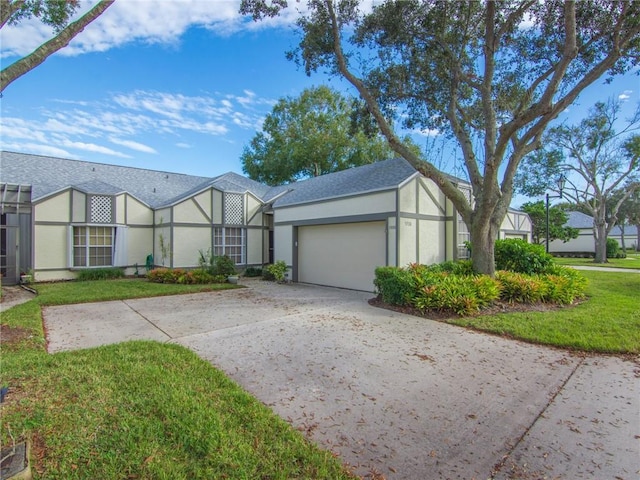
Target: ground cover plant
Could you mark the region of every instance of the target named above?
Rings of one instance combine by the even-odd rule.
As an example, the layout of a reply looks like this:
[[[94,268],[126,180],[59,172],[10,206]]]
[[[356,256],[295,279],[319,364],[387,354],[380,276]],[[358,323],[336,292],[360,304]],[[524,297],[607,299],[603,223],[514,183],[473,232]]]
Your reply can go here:
[[[68,282],[35,286],[43,293],[32,300],[2,313],[2,365],[0,384],[10,387],[2,407],[2,426],[0,433],[3,446],[27,438],[32,442],[32,469],[36,478],[164,479],[257,478],[281,479],[298,478],[354,478],[330,452],[320,450],[220,372],[184,347],[147,341],[130,342],[79,351],[46,354],[41,314],[41,305],[100,300],[103,287],[113,282],[125,285],[123,281],[104,282]],[[146,290],[147,296],[174,289],[195,291],[200,286],[155,284],[144,281],[128,281],[128,286],[143,285],[139,290],[127,289],[134,297]],[[86,290],[76,296],[72,291],[91,283],[92,298]],[[117,295],[124,299],[123,292],[116,287]]]

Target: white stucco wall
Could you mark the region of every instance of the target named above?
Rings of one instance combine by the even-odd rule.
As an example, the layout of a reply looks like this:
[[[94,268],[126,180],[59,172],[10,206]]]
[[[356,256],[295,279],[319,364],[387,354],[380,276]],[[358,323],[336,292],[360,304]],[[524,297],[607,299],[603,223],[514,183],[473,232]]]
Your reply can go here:
[[[275,246],[274,255],[274,261],[283,260],[288,265],[292,265],[293,261],[292,253],[293,251],[293,227],[290,225],[276,225],[274,232],[274,242]]]
[[[177,226],[173,228],[173,243],[172,247],[173,255],[173,266],[182,268],[189,267],[193,267],[198,266],[199,250],[208,251],[211,247],[211,227],[195,227]]]
[[[595,242],[592,230],[590,229],[581,229],[578,237],[565,243],[559,240],[551,241],[549,245],[549,253],[559,252],[557,253],[566,252],[595,252]]]
[[[246,264],[263,264],[263,232],[261,229],[251,228],[247,229],[246,244]]]
[[[35,222],[61,222],[70,223],[70,218],[71,192],[68,190],[57,195],[50,197],[43,201],[36,203],[34,210],[34,218]]]
[[[276,223],[282,222],[303,221],[318,219],[335,219],[341,217],[356,216],[382,213],[395,211],[395,191],[382,192],[342,198],[330,201],[323,201],[316,203],[276,208],[275,219]]]

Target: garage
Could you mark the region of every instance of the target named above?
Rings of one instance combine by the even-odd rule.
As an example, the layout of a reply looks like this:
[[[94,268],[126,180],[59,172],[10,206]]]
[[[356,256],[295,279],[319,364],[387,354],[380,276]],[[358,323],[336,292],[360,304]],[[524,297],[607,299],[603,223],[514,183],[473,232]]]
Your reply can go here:
[[[298,281],[300,282],[366,291],[373,291],[374,271],[376,267],[386,265],[386,224],[383,220],[374,222],[367,222],[306,226],[298,227]]]

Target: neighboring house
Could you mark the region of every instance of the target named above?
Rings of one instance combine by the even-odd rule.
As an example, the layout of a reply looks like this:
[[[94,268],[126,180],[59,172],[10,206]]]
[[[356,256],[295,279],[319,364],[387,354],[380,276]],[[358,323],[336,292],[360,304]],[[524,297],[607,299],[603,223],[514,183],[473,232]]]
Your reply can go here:
[[[197,266],[198,252],[210,249],[216,255],[228,254],[240,268],[283,260],[290,266],[290,278],[295,281],[372,291],[375,267],[382,265],[406,265],[411,262],[432,263],[464,257],[466,252],[467,229],[452,205],[432,181],[422,176],[403,159],[388,160],[279,187],[269,187],[232,172],[212,178],[1,151],[0,176],[2,250],[0,259],[4,283],[16,283],[20,274],[32,270],[37,281],[74,278],[78,269],[105,266],[123,266],[128,274],[143,273],[147,256],[152,255],[155,266],[191,268]],[[530,240],[531,222],[526,214],[510,209],[500,232],[500,238],[516,237]],[[460,180],[459,187],[468,194],[469,186]]]
[[[568,218],[565,226],[578,229],[579,233],[577,238],[564,242],[560,240],[554,240],[550,242],[549,247],[550,253],[564,254],[589,255],[593,256],[595,253],[595,241],[593,227],[593,217],[577,211],[567,211]],[[628,227],[625,230],[624,240],[627,247],[635,247],[637,240],[635,233],[635,227]],[[622,245],[622,233],[619,226],[614,226],[608,237],[617,240],[619,245]]]

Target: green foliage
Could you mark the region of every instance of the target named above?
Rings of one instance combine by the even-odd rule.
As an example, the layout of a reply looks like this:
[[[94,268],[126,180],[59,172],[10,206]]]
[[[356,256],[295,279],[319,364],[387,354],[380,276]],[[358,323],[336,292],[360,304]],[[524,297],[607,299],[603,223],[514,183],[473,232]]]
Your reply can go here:
[[[286,263],[282,260],[278,260],[274,264],[268,265],[263,269],[263,277],[267,280],[274,280],[278,282],[283,282],[285,279],[285,274],[288,268]]]
[[[511,303],[534,303],[540,301],[557,304],[572,304],[576,299],[583,298],[587,287],[587,282],[584,276],[574,269],[553,265],[543,275],[527,275],[515,272],[497,271],[496,278],[501,286],[501,299]]]
[[[541,301],[560,304],[569,304],[585,295],[586,279],[575,270],[551,264],[544,275],[531,275],[514,272],[499,271],[494,279],[489,276],[470,274],[469,262],[446,262],[430,266],[411,264],[407,268],[389,267],[378,267],[375,271],[374,284],[383,302],[393,305],[404,306],[412,306],[424,313],[428,311],[450,312],[460,315],[472,315],[500,300],[512,303],[533,303]]]
[[[609,258],[619,258],[618,255],[620,252],[620,247],[617,241],[617,240],[611,238],[607,238],[606,245],[606,257]]]
[[[152,282],[159,283],[188,285],[197,284],[220,283],[225,283],[227,275],[214,275],[207,271],[201,269],[188,271],[180,268],[172,269],[162,267],[154,269],[147,273],[147,279]]]
[[[545,251],[543,246],[536,244],[531,244],[519,239],[504,239],[495,241],[495,261],[497,270],[505,270],[529,274],[543,273],[553,265],[553,257]]]
[[[568,216],[565,211],[557,206],[549,206],[549,242],[557,239],[565,242],[578,237],[579,229],[565,226]],[[532,221],[533,227],[533,239],[534,243],[539,244],[546,240],[546,206],[543,200],[535,202],[529,202],[522,205],[521,209],[528,214]]]
[[[244,172],[252,179],[271,185],[278,185],[306,178],[325,174],[390,158],[394,154],[377,132],[370,129],[370,122],[364,121],[355,101],[344,97],[338,92],[325,86],[305,89],[300,96],[295,98],[289,97],[280,99],[263,123],[262,131],[256,134],[249,146],[245,147],[241,157]]]
[[[510,303],[522,303],[529,304],[541,301],[546,295],[547,284],[536,276],[510,271],[496,271],[496,280],[498,280],[501,286],[501,299]]]
[[[85,269],[79,270],[77,274],[76,279],[80,281],[87,281],[102,280],[122,278],[124,277],[124,269],[117,267],[110,267],[108,268],[95,268]]]
[[[244,272],[242,276],[249,277],[258,277],[263,275],[263,272],[262,268],[256,267],[247,267]]]
[[[218,256],[213,255],[209,248],[207,251],[199,250],[198,263],[200,269],[207,272],[213,277],[220,276],[227,277],[232,275],[236,275],[237,271],[236,270],[235,264],[231,258],[226,255]]]
[[[375,269],[375,274],[374,285],[383,302],[393,305],[405,306],[411,303],[415,289],[412,271],[396,267],[384,266]]]

